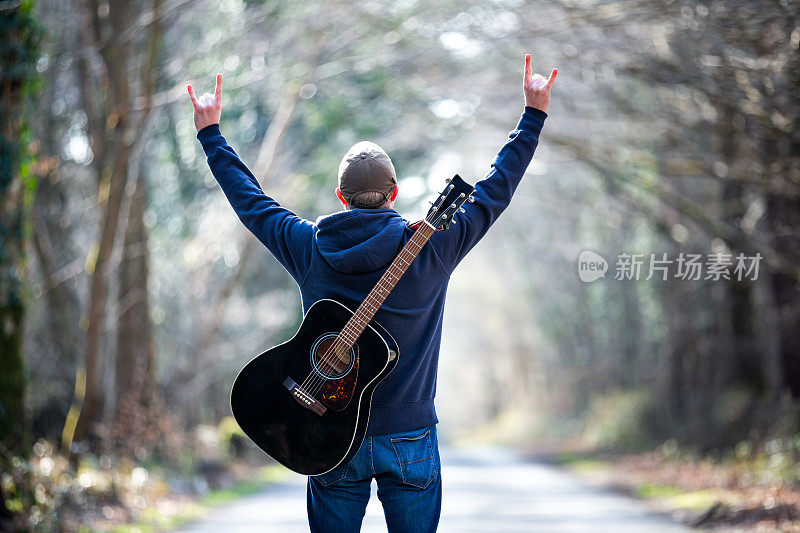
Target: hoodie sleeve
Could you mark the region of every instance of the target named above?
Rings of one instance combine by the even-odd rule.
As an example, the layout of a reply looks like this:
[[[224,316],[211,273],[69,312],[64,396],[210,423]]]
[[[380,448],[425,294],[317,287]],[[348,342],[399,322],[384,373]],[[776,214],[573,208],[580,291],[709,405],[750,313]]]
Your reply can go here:
[[[513,194],[520,182],[534,154],[542,127],[547,116],[545,112],[526,105],[516,128],[509,135],[508,140],[496,156],[486,177],[475,185],[474,203],[464,203],[465,212],[456,215],[456,223],[446,231],[436,233],[432,241],[446,269],[452,270],[487,232],[489,228],[510,203]]]
[[[252,173],[228,144],[220,131],[218,123],[199,130],[197,136],[207,157],[208,165],[231,205],[242,222],[266,247],[296,280],[301,280],[305,276],[310,264],[314,223],[299,217],[291,211],[283,207],[275,200],[265,194]]]

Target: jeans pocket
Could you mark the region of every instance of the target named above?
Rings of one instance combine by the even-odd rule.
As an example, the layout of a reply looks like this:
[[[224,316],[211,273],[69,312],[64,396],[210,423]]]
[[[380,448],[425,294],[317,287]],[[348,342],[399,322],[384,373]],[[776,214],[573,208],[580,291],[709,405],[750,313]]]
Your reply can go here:
[[[397,437],[391,438],[391,443],[398,462],[403,483],[421,489],[426,488],[438,473],[438,468],[431,429],[427,429],[424,433],[417,435]]]
[[[315,482],[327,487],[341,480],[346,476],[348,464],[347,463],[343,463],[330,471],[316,476],[311,476]]]

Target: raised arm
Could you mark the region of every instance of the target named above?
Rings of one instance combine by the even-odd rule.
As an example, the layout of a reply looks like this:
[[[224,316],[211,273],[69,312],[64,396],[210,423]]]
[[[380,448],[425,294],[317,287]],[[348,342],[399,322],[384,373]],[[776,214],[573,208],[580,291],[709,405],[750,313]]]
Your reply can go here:
[[[230,146],[220,132],[219,124],[221,116],[222,90],[222,75],[218,73],[214,95],[207,93],[197,98],[191,85],[188,85],[188,91],[194,110],[194,121],[198,131],[197,136],[207,157],[209,167],[237,215],[247,228],[257,237],[296,280],[300,281],[306,274],[310,263],[313,226],[311,222],[299,217],[265,194],[255,177]]]
[[[491,165],[491,169],[484,179],[477,183],[473,195],[475,202],[465,204],[464,208],[465,212],[455,217],[457,223],[447,231],[436,235],[430,240],[436,248],[446,268],[452,270],[487,232],[489,228],[508,205],[532,158],[538,143],[540,133],[547,115],[546,111],[549,105],[551,88],[557,75],[557,69],[553,69],[549,78],[532,74],[531,56],[526,54],[523,81],[523,90],[525,97],[525,107],[516,127],[510,134],[506,143],[501,149]]]

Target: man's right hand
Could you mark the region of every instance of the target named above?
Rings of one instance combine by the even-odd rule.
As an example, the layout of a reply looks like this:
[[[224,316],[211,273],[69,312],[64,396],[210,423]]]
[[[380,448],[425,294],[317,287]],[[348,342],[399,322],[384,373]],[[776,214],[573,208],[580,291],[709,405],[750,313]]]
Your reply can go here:
[[[195,94],[191,84],[188,85],[188,91],[194,110],[194,119],[197,132],[205,127],[214,124],[220,123],[221,113],[222,87],[222,74],[217,74],[215,92],[213,95],[209,93],[205,93],[198,99]]]
[[[523,85],[526,106],[533,107],[542,111],[546,112],[549,105],[551,88],[555,80],[557,73],[557,68],[553,69],[549,78],[545,78],[539,74],[532,75],[532,63],[530,54],[526,54],[525,59],[525,67]]]

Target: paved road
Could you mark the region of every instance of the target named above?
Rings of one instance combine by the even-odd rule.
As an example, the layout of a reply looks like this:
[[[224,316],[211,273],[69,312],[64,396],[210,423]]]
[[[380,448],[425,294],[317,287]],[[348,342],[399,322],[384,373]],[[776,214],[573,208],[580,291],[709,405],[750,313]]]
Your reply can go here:
[[[495,449],[464,451],[442,448],[444,496],[442,518],[439,531],[443,533],[499,532],[662,533],[684,532],[688,530],[648,511],[642,503],[587,484],[570,474],[551,466],[522,461],[509,452]],[[293,475],[287,480],[211,513],[205,521],[193,524],[181,530],[185,533],[271,531],[301,532],[308,531],[305,510],[305,476]],[[373,482],[373,492],[361,530],[366,533],[387,531]]]

